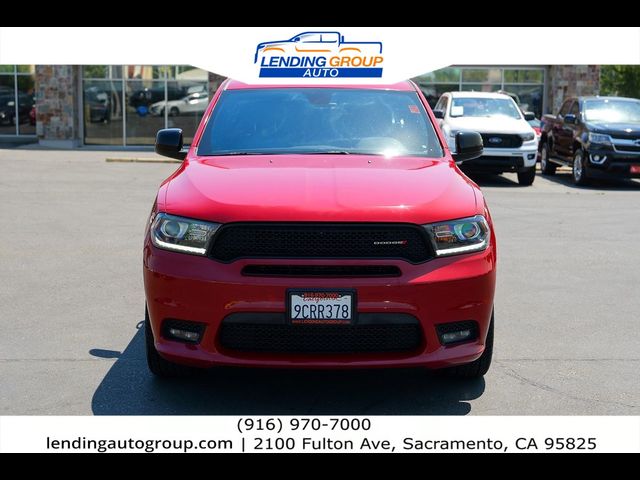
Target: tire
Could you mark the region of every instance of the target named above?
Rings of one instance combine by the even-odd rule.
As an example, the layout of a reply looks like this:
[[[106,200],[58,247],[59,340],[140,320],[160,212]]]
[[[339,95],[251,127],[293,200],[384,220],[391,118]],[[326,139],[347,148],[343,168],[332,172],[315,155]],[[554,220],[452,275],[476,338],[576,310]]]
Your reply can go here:
[[[198,370],[184,366],[179,365],[162,358],[155,347],[153,333],[151,327],[147,308],[145,306],[145,338],[147,365],[153,375],[163,378],[181,378],[191,376]]]
[[[471,363],[445,369],[443,372],[447,377],[453,378],[470,379],[483,377],[489,370],[491,365],[492,360],[494,337],[494,315],[492,311],[491,322],[487,333],[487,337],[485,343],[485,349],[480,358]]]
[[[180,114],[180,110],[176,107],[171,107],[169,111],[169,116],[173,117],[181,115]]]
[[[582,149],[578,149],[574,155],[573,163],[572,168],[572,177],[575,185],[580,186],[586,186],[589,182],[585,165],[584,156],[584,152]]]
[[[536,169],[535,165],[532,167],[530,167],[523,171],[517,173],[518,183],[522,186],[528,186],[532,185],[535,179],[536,173]]]
[[[540,158],[541,168],[542,174],[547,175],[553,175],[556,173],[557,165],[549,160],[549,148],[547,142],[544,142],[541,147]]]

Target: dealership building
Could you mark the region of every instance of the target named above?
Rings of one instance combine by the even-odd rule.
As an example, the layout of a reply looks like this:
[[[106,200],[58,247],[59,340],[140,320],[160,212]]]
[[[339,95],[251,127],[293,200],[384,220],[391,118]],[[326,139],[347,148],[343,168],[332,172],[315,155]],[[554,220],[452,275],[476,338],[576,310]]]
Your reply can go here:
[[[179,126],[185,133],[185,141],[190,142],[208,101],[223,79],[219,76],[190,66],[93,65],[89,66],[42,65],[0,65],[0,143],[39,143],[44,146],[66,148],[85,146],[106,147],[135,147],[152,145],[157,129]],[[433,107],[442,93],[449,91],[504,91],[517,96],[523,109],[534,112],[539,117],[545,113],[556,112],[566,96],[599,94],[601,68],[595,65],[555,66],[453,66],[414,78]]]

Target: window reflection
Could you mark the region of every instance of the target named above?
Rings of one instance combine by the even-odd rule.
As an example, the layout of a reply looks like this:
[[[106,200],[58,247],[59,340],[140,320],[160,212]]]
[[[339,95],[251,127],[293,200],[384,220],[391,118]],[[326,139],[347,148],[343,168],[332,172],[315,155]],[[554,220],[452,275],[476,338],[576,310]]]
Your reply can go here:
[[[84,112],[85,144],[123,145],[123,117],[122,84],[121,80],[84,80]]]
[[[417,77],[414,80],[425,95],[429,104],[433,108],[442,94],[449,91],[464,91],[495,92],[501,90],[520,100],[521,108],[526,111],[533,111],[539,119],[543,110],[544,84],[545,73],[543,68],[504,68],[450,67]]]
[[[83,72],[85,123],[85,144],[138,145],[150,145],[154,143],[157,130],[168,127],[183,128],[186,143],[191,142],[201,118],[207,108],[209,100],[208,89],[208,72],[186,65],[162,66],[134,65],[120,66],[92,65],[83,67]]]
[[[518,70],[505,70],[504,75],[504,79],[505,83],[544,83],[544,74],[543,70],[537,69],[528,70],[526,69],[520,69]]]
[[[538,119],[542,117],[544,89],[542,85],[512,85],[504,84],[504,91],[513,94],[517,95],[522,111],[533,111]]]
[[[145,79],[135,79],[133,80],[126,80],[126,140],[126,145],[152,145],[158,130],[164,128],[165,123],[164,116],[156,116],[151,113],[151,106],[165,99],[165,82]],[[152,73],[152,69],[147,72]]]
[[[15,101],[14,80],[13,71],[10,75],[0,75],[0,135],[16,135],[15,122]]]
[[[502,69],[483,69],[469,68],[462,70],[462,82],[475,83],[495,83],[500,84],[502,81]]]
[[[486,92],[495,92],[501,89],[501,84],[462,84],[462,91]]]
[[[417,84],[425,96],[431,108],[434,108],[439,99],[442,94],[446,92],[455,91],[459,90],[459,83],[451,84],[430,84],[422,82]]]
[[[35,74],[17,75],[18,117],[18,135],[35,135],[36,114],[35,105]]]
[[[192,86],[187,89],[189,93],[179,101],[169,102],[169,110],[168,127],[173,128],[181,128],[184,133],[184,141],[188,144],[192,142],[199,123],[209,103],[209,97],[206,84]]]

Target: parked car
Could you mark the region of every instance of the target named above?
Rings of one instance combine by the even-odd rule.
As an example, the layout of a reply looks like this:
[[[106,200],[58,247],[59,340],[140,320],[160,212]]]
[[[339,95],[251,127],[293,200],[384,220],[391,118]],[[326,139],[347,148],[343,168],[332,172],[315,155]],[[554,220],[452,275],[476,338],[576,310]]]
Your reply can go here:
[[[422,94],[412,82],[383,86],[253,86],[226,80],[201,121],[201,132],[186,151],[181,129],[160,130],[156,136],[156,153],[184,161],[176,172],[160,186],[147,226],[143,256],[146,299],[146,345],[149,370],[162,377],[189,373],[188,367],[211,367],[219,365],[312,368],[414,367],[443,368],[456,377],[478,377],[489,369],[493,344],[493,304],[496,275],[496,242],[490,214],[480,189],[458,170],[455,162],[469,161],[482,153],[482,139],[478,133],[461,132],[456,135],[456,153],[452,155]]]
[[[529,125],[531,126],[535,133],[537,142],[538,142],[538,147],[540,144],[541,134],[542,124],[541,120],[540,120],[536,118],[533,119],[528,121]],[[540,159],[539,147],[538,149],[536,160],[539,161]]]
[[[0,125],[7,124],[16,125],[16,98],[15,93],[11,92],[7,94],[0,94]],[[28,94],[19,92],[18,95],[18,121],[21,123],[25,123],[29,122],[29,115],[34,103],[33,96]]]
[[[208,92],[196,92],[178,100],[174,100],[157,102],[151,105],[150,110],[151,114],[160,116],[164,116],[165,112],[165,108],[168,108],[168,116],[176,116],[186,114],[200,115],[204,113],[208,105],[209,101]]]
[[[510,96],[497,93],[471,92],[449,92],[442,95],[436,106],[434,113],[440,120],[441,127],[451,149],[455,152],[455,138],[460,131],[476,131],[481,134],[484,144],[484,153],[480,158],[464,163],[460,168],[467,173],[494,173],[517,172],[518,182],[522,185],[530,185],[534,182],[538,142],[535,133],[527,121],[534,119],[532,112],[524,114]]]
[[[539,140],[541,136],[541,122],[538,118],[534,118],[528,121],[529,124],[533,129],[538,139]]]
[[[544,115],[540,152],[542,174],[553,175],[558,165],[566,165],[572,168],[574,182],[579,185],[586,185],[591,178],[621,178],[640,177],[640,100],[636,99],[615,97],[578,97],[565,100],[556,116]]]
[[[137,109],[139,107],[148,107],[157,102],[165,100],[165,86],[162,86],[150,88],[149,87],[137,90],[130,94],[128,98],[128,102],[130,106]],[[167,86],[167,98],[170,100],[177,100],[184,97],[187,93],[184,87],[171,84]]]

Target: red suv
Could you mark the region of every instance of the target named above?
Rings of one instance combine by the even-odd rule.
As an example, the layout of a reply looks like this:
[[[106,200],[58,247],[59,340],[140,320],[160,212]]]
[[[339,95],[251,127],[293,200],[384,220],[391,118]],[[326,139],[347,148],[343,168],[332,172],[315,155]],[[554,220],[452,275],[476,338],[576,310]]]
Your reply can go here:
[[[144,280],[146,295],[146,344],[149,369],[160,376],[177,376],[193,371],[193,367],[234,366],[324,368],[421,367],[445,370],[458,377],[484,376],[490,366],[493,341],[493,306],[496,271],[496,244],[489,212],[480,189],[457,168],[457,163],[482,155],[482,138],[475,132],[458,132],[456,155],[452,155],[421,92],[410,82],[381,86],[253,86],[227,80],[215,95],[187,151],[179,128],[159,131],[156,140],[156,153],[185,161],[160,187],[147,227],[144,249]]]

